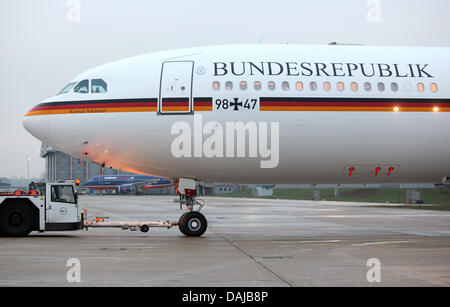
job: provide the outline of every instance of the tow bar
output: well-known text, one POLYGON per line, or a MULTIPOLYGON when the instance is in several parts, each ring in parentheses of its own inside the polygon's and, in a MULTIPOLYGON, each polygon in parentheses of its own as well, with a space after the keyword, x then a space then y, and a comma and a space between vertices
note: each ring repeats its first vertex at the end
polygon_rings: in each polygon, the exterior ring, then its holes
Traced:
MULTIPOLYGON (((88 230, 88 228, 121 228, 122 230, 126 230, 135 231, 139 229, 142 232, 148 232, 150 227, 165 227, 169 229, 173 227, 178 225, 180 223, 177 221, 172 221, 168 220, 164 221, 139 221, 141 222, 133 221, 104 222, 109 217, 97 217, 92 220, 84 220, 83 224, 85 229, 88 230)), ((83 209, 83 217, 86 218, 87 216, 87 210, 83 209)))

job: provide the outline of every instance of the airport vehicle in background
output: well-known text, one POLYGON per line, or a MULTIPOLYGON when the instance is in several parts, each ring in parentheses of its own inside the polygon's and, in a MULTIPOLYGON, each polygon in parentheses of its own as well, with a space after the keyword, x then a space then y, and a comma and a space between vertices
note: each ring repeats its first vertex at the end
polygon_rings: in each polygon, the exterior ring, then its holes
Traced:
MULTIPOLYGON (((450 49, 437 47, 405 47, 338 45, 320 46, 296 45, 263 45, 257 44, 200 47, 152 53, 107 64, 87 71, 74 78, 61 92, 37 105, 24 116, 23 125, 34 136, 57 149, 85 159, 127 171, 194 181, 251 184, 446 183, 450 177, 450 49)), ((189 211, 180 217, 180 225, 192 222, 191 234, 201 235, 205 228, 197 225, 206 221, 201 214, 190 209, 196 204, 196 195, 192 188, 180 189, 180 200, 189 211)))
POLYGON ((98 175, 90 178, 82 187, 90 189, 97 191, 114 191, 118 193, 128 193, 134 191, 138 191, 171 187, 175 184, 172 180, 165 178, 151 176, 145 175, 98 175))
MULTIPOLYGON (((147 233, 150 227, 161 227, 170 228, 179 224, 175 221, 120 221, 108 222, 104 220, 108 217, 97 217, 92 220, 87 220, 87 209, 80 209, 78 204, 77 187, 74 180, 67 180, 51 183, 31 184, 28 192, 18 190, 11 193, 0 193, 0 236, 7 236, 20 237, 27 236, 30 232, 35 231, 43 232, 48 231, 69 231, 93 228, 120 228, 124 230, 139 230, 147 233)), ((190 231, 185 224, 179 226, 181 230, 188 233, 190 231)), ((204 222, 201 227, 207 227, 204 222)))

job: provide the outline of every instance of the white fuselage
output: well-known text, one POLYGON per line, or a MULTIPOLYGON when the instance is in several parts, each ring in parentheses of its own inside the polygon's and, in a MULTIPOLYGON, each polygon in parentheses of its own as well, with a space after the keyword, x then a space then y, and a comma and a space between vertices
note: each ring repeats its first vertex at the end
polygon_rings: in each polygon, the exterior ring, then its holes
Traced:
POLYGON ((231 46, 203 47, 155 53, 132 58, 97 67, 76 77, 74 81, 101 79, 107 83, 107 91, 98 93, 89 88, 88 93, 70 91, 46 100, 28 113, 24 120, 24 126, 33 135, 55 148, 78 157, 116 168, 165 177, 187 177, 209 182, 250 183, 408 183, 421 182, 440 183, 443 177, 450 176, 450 48, 336 46, 254 45, 231 46), (232 129, 249 128, 242 134, 232 129))

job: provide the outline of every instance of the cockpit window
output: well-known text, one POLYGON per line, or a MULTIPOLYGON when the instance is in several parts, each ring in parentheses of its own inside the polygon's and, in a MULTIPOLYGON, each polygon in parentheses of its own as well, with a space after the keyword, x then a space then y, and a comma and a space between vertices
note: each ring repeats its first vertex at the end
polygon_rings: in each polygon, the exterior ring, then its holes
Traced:
POLYGON ((89 91, 89 80, 86 79, 81 81, 75 86, 74 91, 74 92, 81 93, 88 93, 89 91))
POLYGON ((103 93, 107 92, 107 83, 102 79, 92 79, 91 82, 91 93, 103 93))
POLYGON ((77 83, 78 82, 72 82, 70 83, 63 88, 58 94, 59 95, 69 92, 77 83))

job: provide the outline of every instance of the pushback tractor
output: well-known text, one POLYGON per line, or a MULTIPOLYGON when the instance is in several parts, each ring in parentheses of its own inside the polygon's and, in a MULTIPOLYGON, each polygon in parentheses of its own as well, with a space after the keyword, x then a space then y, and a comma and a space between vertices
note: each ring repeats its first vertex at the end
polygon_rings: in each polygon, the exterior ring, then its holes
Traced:
POLYGON ((28 235, 32 231, 58 231, 79 230, 83 228, 84 216, 78 205, 75 181, 61 181, 34 186, 30 184, 30 190, 27 192, 18 190, 12 193, 0 193, 0 235, 7 236, 15 236, 19 237, 28 235))
POLYGON ((206 231, 207 222, 204 216, 199 212, 203 206, 203 202, 196 199, 195 180, 183 179, 177 183, 177 192, 180 196, 175 201, 180 203, 181 208, 184 204, 187 210, 178 221, 123 221, 111 222, 105 221, 108 217, 97 217, 91 220, 87 220, 87 210, 79 208, 77 192, 77 184, 72 180, 59 181, 51 183, 31 184, 28 192, 18 190, 11 193, 0 193, 0 236, 6 236, 21 237, 26 236, 33 231, 43 232, 48 231, 69 231, 93 228, 119 228, 126 230, 148 232, 151 227, 160 227, 171 228, 177 225, 185 236, 200 236, 206 231))

